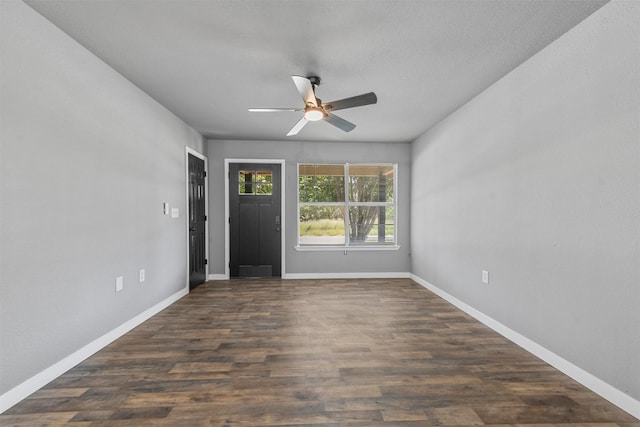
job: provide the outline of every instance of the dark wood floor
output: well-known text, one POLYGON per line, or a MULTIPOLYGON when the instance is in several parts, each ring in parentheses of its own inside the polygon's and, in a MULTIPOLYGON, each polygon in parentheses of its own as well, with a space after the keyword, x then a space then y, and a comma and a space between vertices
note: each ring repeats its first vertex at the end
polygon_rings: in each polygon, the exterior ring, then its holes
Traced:
POLYGON ((0 425, 149 426, 269 426, 285 425, 346 426, 436 426, 498 424, 610 425, 640 426, 640 422, 411 281, 395 280, 249 281, 215 282, 200 286, 195 291, 0 416, 0 425))

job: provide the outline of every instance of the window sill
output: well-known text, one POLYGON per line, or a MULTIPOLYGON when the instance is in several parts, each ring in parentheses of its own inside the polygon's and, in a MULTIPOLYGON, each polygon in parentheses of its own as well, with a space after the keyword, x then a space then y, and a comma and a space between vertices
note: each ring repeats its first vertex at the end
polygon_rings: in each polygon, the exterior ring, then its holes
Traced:
POLYGON ((310 251, 308 252, 319 251, 350 252, 351 251, 396 251, 400 249, 401 245, 370 245, 348 246, 322 246, 306 245, 302 246, 300 245, 296 245, 294 250, 303 252, 310 251))

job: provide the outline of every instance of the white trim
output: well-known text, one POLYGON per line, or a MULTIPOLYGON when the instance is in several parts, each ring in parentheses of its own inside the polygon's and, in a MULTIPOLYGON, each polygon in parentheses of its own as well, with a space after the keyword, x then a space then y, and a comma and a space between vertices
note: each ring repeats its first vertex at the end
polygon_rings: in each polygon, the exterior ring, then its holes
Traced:
POLYGON ((407 272, 366 272, 354 273, 350 272, 348 273, 290 273, 285 275, 281 278, 288 280, 322 279, 379 279, 402 278, 409 278, 412 276, 407 272))
POLYGON ((209 274, 208 279, 208 280, 212 281, 229 280, 229 276, 224 274, 209 274))
POLYGON ((622 391, 614 387, 535 342, 504 325, 430 283, 411 273, 411 279, 442 298, 511 341, 575 380, 636 418, 640 418, 640 402, 622 391))
POLYGON ((188 289, 182 289, 109 332, 88 344, 56 363, 37 374, 0 396, 0 414, 4 412, 27 397, 103 348, 164 309, 188 294, 188 289))
POLYGON ((318 245, 298 245, 293 248, 297 251, 303 252, 310 251, 308 252, 319 251, 335 251, 339 252, 362 251, 397 251, 402 247, 399 245, 390 245, 386 246, 382 245, 372 244, 370 245, 363 245, 341 246, 334 246, 328 245, 324 246, 318 245))
MULTIPOLYGON (((185 147, 185 158, 186 166, 185 170, 186 182, 185 216, 186 232, 187 246, 186 244, 187 262, 187 268, 186 289, 189 290, 189 272, 190 268, 189 251, 190 244, 189 237, 189 187, 190 183, 189 178, 189 168, 188 155, 190 154, 204 161, 204 170, 206 175, 204 184, 205 202, 205 215, 207 219, 205 222, 205 259, 209 260, 209 224, 210 220, 208 210, 208 182, 209 178, 208 171, 208 158, 202 154, 189 147, 185 147)), ((205 277, 208 277, 209 273, 209 264, 205 264, 205 277)))
POLYGON ((281 240, 281 275, 283 279, 286 274, 285 261, 285 231, 286 227, 285 206, 286 191, 285 184, 285 159, 254 159, 232 158, 225 158, 224 163, 225 200, 225 215, 224 219, 225 223, 225 277, 230 279, 230 270, 229 266, 230 260, 230 239, 229 218, 230 214, 229 203, 229 164, 235 163, 279 164, 281 167, 281 185, 280 189, 281 209, 281 224, 280 228, 281 240))

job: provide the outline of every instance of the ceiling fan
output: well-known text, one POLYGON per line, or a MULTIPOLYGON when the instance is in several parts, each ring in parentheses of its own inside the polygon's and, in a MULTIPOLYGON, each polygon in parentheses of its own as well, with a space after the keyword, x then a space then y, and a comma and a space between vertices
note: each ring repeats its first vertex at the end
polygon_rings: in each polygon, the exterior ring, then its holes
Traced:
POLYGON ((322 103, 320 99, 316 97, 315 92, 316 87, 320 85, 320 78, 316 76, 305 77, 293 75, 292 78, 297 89, 304 101, 304 108, 250 108, 249 112, 270 112, 293 111, 304 111, 304 115, 286 135, 291 136, 295 135, 310 121, 318 121, 323 120, 333 125, 346 132, 353 130, 356 125, 332 113, 333 111, 367 105, 377 103, 377 96, 372 92, 352 97, 330 102, 322 103))

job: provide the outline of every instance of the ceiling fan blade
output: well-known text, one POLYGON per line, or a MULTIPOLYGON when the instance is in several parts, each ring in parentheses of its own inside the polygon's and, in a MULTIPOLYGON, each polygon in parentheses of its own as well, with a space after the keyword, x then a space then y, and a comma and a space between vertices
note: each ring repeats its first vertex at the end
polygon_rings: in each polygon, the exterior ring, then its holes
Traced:
POLYGON ((247 110, 250 112, 272 112, 291 111, 304 111, 304 109, 300 108, 251 108, 247 110))
POLYGON ((292 136, 298 134, 299 131, 308 123, 307 119, 303 117, 300 121, 297 122, 294 126, 287 134, 287 136, 292 136))
POLYGON ((298 91, 302 97, 306 106, 311 105, 317 108, 317 99, 316 99, 312 83, 308 78, 300 76, 292 76, 293 81, 296 86, 298 91))
POLYGON ((334 111, 342 109, 350 108, 367 105, 373 104, 377 103, 377 97, 374 92, 369 92, 369 93, 330 102, 324 103, 323 102, 322 107, 329 111, 334 111))
POLYGON ((346 132, 349 132, 354 129, 356 125, 331 113, 327 113, 327 114, 323 120, 337 127, 346 132))

